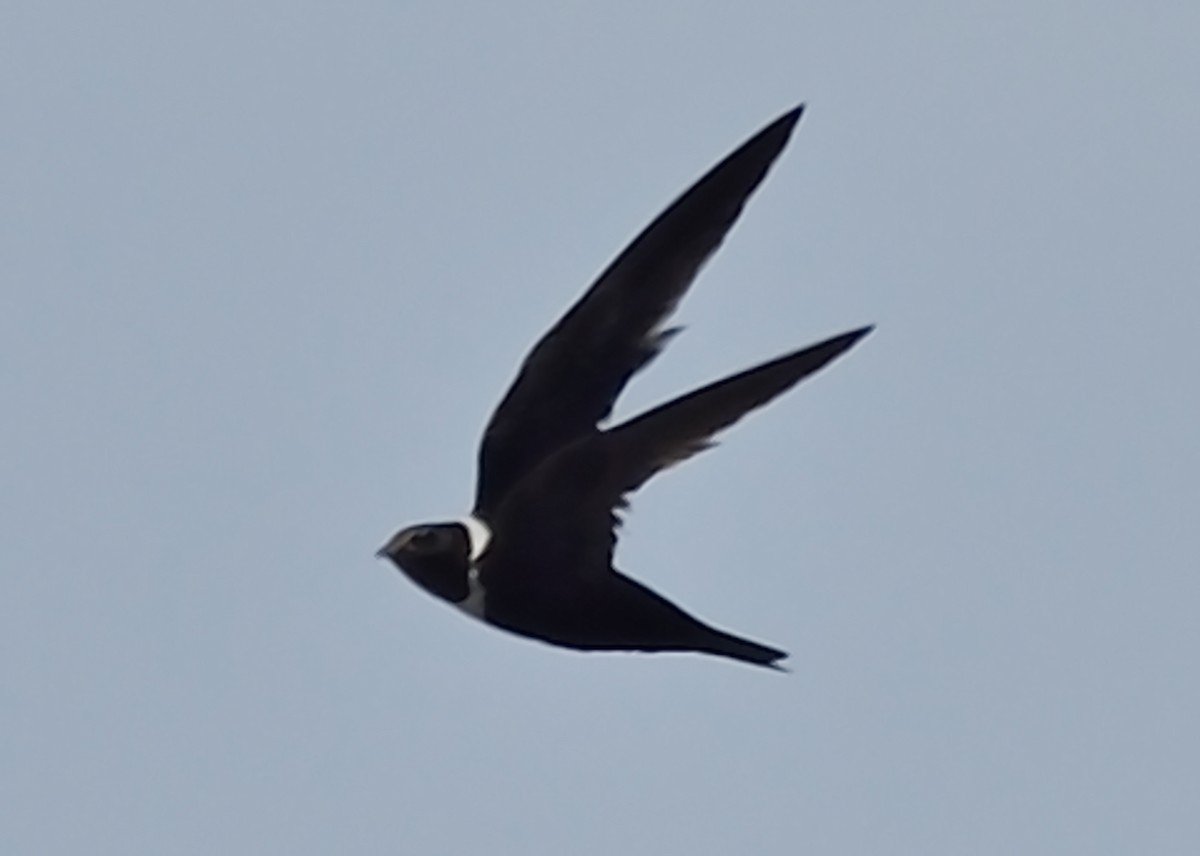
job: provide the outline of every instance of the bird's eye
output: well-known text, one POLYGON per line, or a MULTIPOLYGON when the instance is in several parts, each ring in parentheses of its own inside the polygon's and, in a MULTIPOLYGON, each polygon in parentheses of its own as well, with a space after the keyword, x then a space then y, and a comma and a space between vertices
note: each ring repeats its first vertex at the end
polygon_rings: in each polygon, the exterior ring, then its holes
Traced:
POLYGON ((426 551, 434 549, 439 545, 440 539, 438 531, 433 529, 423 529, 414 533, 409 540, 409 545, 414 549, 420 551, 426 551))

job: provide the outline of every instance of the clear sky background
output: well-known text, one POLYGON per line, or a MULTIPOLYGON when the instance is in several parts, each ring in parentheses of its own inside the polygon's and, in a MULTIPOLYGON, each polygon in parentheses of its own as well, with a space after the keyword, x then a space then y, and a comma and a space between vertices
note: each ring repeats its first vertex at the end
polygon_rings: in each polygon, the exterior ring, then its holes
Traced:
POLYGON ((1200 346, 1200 56, 1195 3, 814 3, 15 3, 0 11, 0 851, 9 854, 603 854, 1200 853, 1200 346), (372 554, 399 525, 465 513, 472 495, 477 436, 527 348, 638 229, 719 157, 798 100, 810 105, 791 145, 677 316, 688 329, 621 402, 623 415, 783 351, 873 321, 879 330, 838 364, 726 434, 722 447, 660 477, 638 496, 617 556, 621 567, 710 621, 791 650, 791 676, 698 656, 585 655, 554 649, 482 627, 428 597, 372 554))

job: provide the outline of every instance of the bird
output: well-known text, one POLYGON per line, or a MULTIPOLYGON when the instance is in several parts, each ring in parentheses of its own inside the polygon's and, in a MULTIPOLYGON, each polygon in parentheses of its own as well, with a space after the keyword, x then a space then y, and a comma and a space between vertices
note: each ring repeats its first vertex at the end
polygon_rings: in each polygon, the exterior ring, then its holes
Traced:
POLYGON ((624 248, 581 296, 532 348, 487 424, 478 453, 476 491, 472 513, 456 520, 407 526, 394 534, 378 552, 426 592, 499 629, 561 647, 586 651, 693 652, 781 670, 788 652, 711 626, 613 566, 618 534, 631 495, 655 475, 715 445, 714 436, 848 351, 874 328, 870 324, 784 355, 699 388, 616 425, 606 426, 618 397, 630 379, 655 359, 681 328, 667 322, 701 269, 719 247, 789 140, 805 109, 802 103, 766 125, 697 180, 624 248))

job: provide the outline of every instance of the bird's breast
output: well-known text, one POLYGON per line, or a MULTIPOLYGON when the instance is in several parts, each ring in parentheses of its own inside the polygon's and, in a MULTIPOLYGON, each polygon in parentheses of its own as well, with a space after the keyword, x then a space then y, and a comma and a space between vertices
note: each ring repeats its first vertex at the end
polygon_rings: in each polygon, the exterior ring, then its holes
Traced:
POLYGON ((468 589, 467 597, 454 603, 456 607, 467 614, 479 619, 483 620, 485 616, 484 610, 485 606, 486 592, 481 580, 478 566, 472 566, 468 571, 467 577, 468 589))

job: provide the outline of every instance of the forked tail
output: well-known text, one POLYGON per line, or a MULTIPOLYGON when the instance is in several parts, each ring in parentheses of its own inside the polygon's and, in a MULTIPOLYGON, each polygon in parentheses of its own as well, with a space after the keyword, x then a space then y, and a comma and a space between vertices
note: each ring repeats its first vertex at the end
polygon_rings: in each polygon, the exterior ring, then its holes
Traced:
POLYGON ((710 628, 709 636, 699 648, 705 652, 785 672, 789 670, 779 662, 788 657, 787 652, 759 643, 710 628))

